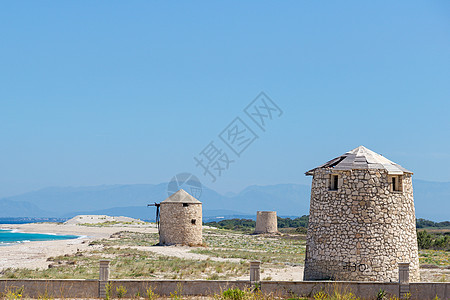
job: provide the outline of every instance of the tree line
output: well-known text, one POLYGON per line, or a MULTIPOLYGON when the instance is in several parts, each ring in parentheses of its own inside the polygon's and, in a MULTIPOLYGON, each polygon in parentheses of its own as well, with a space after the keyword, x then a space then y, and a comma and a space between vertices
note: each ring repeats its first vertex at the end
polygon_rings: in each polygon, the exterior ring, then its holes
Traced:
MULTIPOLYGON (((233 230, 248 231, 254 229, 256 224, 255 220, 249 219, 241 219, 235 218, 233 219, 223 220, 219 221, 215 221, 204 223, 204 225, 215 227, 223 229, 233 230)), ((303 215, 305 216, 294 218, 295 219, 277 217, 278 228, 307 228, 308 224, 308 215, 303 215)))
MULTIPOLYGON (((235 230, 250 229, 255 228, 256 221, 249 219, 243 219, 235 218, 226 220, 208 222, 204 224, 206 225, 226 229, 235 230)), ((302 217, 293 218, 295 219, 278 217, 277 216, 278 228, 296 228, 300 227, 307 228, 308 224, 309 216, 304 214, 302 217)), ((436 222, 420 218, 416 220, 416 228, 450 228, 450 221, 436 222)))
POLYGON ((426 228, 430 227, 441 228, 446 228, 446 227, 450 228, 450 221, 436 222, 428 220, 421 218, 417 219, 416 220, 416 228, 426 228))

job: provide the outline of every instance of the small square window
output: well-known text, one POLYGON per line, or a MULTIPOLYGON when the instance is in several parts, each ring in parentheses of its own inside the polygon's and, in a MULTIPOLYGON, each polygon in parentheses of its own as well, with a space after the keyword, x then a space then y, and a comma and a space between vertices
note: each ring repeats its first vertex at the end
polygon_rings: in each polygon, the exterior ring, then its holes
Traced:
POLYGON ((183 203, 183 207, 188 207, 190 205, 187 203, 183 203))
POLYGON ((196 223, 196 219, 192 219, 191 222, 192 225, 195 225, 196 223))
POLYGON ((401 176, 392 176, 391 179, 391 183, 392 191, 398 192, 402 192, 403 191, 402 187, 402 183, 401 176))
POLYGON ((335 174, 332 174, 330 180, 330 190, 338 190, 339 184, 339 176, 335 174))

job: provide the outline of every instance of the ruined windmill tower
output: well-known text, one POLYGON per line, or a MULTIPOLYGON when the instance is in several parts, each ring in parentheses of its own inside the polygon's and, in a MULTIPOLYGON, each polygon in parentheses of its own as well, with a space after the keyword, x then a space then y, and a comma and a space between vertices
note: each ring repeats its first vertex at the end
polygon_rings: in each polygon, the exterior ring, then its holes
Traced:
POLYGON ((182 189, 181 189, 160 203, 160 240, 159 244, 164 245, 182 244, 185 245, 198 245, 202 244, 202 203, 182 189))
POLYGON ((313 176, 311 191, 310 211, 304 274, 304 280, 330 280, 373 281, 394 282, 398 281, 398 262, 410 262, 410 281, 419 281, 419 268, 416 225, 411 172, 366 148, 361 146, 305 173, 313 176))
POLYGON ((277 218, 276 211, 257 211, 257 214, 255 230, 254 234, 274 233, 278 233, 277 220, 277 218))

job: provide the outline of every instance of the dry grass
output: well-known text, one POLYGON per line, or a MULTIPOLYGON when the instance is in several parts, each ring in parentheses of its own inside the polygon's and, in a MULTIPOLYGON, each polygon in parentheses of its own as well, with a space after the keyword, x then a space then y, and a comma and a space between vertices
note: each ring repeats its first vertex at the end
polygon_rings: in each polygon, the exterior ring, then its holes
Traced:
POLYGON ((274 235, 270 236, 264 235, 255 235, 239 233, 233 231, 220 229, 218 230, 204 230, 204 240, 207 248, 196 248, 189 252, 207 255, 212 257, 241 259, 244 261, 258 260, 264 263, 263 268, 279 268, 288 265, 303 265, 305 253, 305 244, 304 235, 274 235))
MULTIPOLYGON (((226 230, 205 230, 203 237, 208 250, 203 253, 213 256, 228 258, 229 257, 248 259, 258 256, 267 256, 262 260, 267 262, 282 263, 286 262, 302 264, 304 260, 305 248, 305 243, 304 236, 300 235, 271 235, 273 236, 244 234, 226 230)), ((203 252, 201 248, 200 250, 194 250, 191 252, 203 252)))
POLYGON ((85 254, 85 256, 78 256, 74 255, 55 257, 52 262, 57 266, 45 270, 19 269, 7 269, 3 271, 1 276, 4 278, 43 278, 64 279, 73 278, 94 279, 98 278, 98 261, 106 256, 111 259, 111 279, 134 278, 186 279, 208 279, 212 276, 216 279, 222 279, 237 274, 243 275, 247 272, 248 266, 240 263, 191 260, 164 256, 147 251, 143 251, 129 248, 124 249, 120 249, 113 247, 108 247, 101 251, 93 251, 85 254))
POLYGON ((423 265, 425 264, 430 265, 434 265, 439 266, 446 267, 450 266, 450 253, 449 251, 439 250, 419 250, 419 256, 420 264, 423 265))
POLYGON ((426 227, 424 228, 420 228, 416 230, 419 231, 426 231, 432 233, 446 233, 450 232, 450 228, 442 228, 430 227, 426 227))

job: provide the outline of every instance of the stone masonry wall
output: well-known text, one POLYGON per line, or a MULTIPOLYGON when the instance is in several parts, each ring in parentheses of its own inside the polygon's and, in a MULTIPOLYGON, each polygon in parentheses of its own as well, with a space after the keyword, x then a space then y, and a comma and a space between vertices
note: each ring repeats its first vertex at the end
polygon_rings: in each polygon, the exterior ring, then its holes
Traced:
POLYGON ((329 279, 333 280, 398 282, 398 262, 410 262, 410 282, 419 282, 419 267, 414 204, 411 174, 401 175, 401 184, 403 191, 392 191, 392 177, 383 170, 364 170, 338 171, 326 168, 314 170, 311 192, 310 212, 304 275, 304 280, 322 280, 329 279), (338 190, 330 190, 330 174, 338 174, 339 181, 338 190))
POLYGON ((274 233, 278 232, 277 223, 277 218, 276 211, 257 211, 257 215, 255 229, 255 233, 274 233))
POLYGON ((202 204, 187 204, 187 206, 183 206, 183 203, 162 203, 160 207, 160 244, 167 245, 177 244, 192 245, 198 245, 202 244, 202 204))

